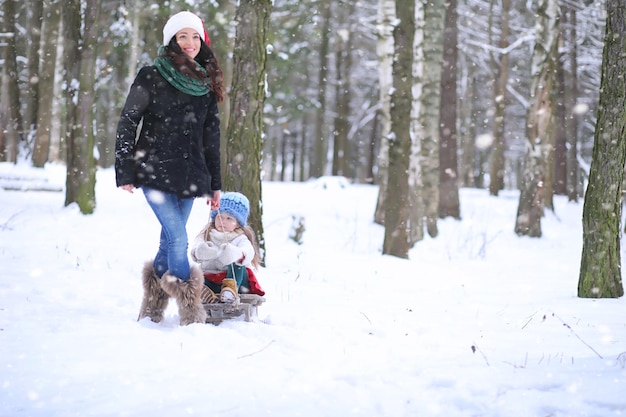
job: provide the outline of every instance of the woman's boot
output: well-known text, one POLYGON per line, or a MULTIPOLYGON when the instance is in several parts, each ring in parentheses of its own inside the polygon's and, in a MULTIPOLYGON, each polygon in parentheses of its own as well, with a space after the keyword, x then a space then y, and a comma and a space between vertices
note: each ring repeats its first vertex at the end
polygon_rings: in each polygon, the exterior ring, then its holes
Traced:
POLYGON ((201 300, 201 294, 204 284, 203 272, 195 265, 191 267, 191 272, 189 280, 184 281, 179 278, 172 275, 167 271, 160 280, 161 287, 168 295, 175 298, 178 305, 180 320, 180 324, 184 326, 193 323, 206 323, 207 314, 201 300))
POLYGON ((147 261, 144 265, 142 273, 142 279, 144 291, 143 299, 138 318, 138 321, 148 316, 153 322, 158 323, 162 321, 164 312, 168 304, 169 296, 161 287, 158 276, 156 274, 153 265, 153 261, 147 261))

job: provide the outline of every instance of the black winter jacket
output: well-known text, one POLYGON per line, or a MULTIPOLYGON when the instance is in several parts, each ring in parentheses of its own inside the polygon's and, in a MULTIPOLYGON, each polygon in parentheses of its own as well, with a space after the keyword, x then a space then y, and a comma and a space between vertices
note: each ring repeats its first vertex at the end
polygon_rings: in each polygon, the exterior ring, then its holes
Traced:
POLYGON ((216 96, 211 93, 204 96, 192 96, 179 91, 165 80, 154 66, 148 66, 141 69, 131 87, 118 123, 116 139, 116 161, 115 165, 117 186, 132 184, 138 187, 144 186, 175 194, 181 197, 211 196, 213 190, 221 190, 220 157, 220 126, 216 96), (137 138, 137 129, 143 118, 141 132, 137 138))

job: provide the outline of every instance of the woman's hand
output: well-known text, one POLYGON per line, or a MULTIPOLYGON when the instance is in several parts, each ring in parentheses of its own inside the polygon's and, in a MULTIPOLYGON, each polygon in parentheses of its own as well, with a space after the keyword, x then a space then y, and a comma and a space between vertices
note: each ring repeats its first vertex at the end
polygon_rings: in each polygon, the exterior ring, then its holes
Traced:
POLYGON ((208 198, 207 201, 207 205, 209 205, 211 210, 215 210, 219 209, 220 205, 220 191, 216 189, 213 193, 212 197, 208 198))
POLYGON ((119 188, 128 192, 132 194, 134 192, 134 188, 135 188, 133 184, 126 184, 119 187, 119 188))

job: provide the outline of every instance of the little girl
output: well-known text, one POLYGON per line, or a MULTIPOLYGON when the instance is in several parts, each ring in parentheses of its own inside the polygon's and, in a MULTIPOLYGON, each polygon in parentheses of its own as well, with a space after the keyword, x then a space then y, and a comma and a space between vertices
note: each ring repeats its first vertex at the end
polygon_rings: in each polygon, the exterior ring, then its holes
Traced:
POLYGON ((191 252, 191 256, 194 261, 200 263, 205 279, 205 285, 201 294, 203 304, 221 302, 235 305, 239 303, 239 293, 266 294, 261 288, 252 269, 258 268, 258 254, 254 232, 247 224, 250 208, 248 199, 242 193, 228 192, 220 195, 220 208, 211 212, 209 223, 204 227, 195 239, 191 252))

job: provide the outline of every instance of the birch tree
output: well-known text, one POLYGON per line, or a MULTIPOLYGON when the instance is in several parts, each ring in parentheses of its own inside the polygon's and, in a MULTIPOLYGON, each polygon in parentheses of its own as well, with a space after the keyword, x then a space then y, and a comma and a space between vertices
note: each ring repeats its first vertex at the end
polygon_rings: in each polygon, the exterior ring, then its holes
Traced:
POLYGON ((265 261, 265 248, 262 224, 261 156, 263 132, 263 109, 266 85, 267 36, 271 9, 271 0, 240 0, 235 17, 237 28, 233 56, 233 80, 230 92, 231 108, 226 135, 227 141, 226 163, 223 189, 230 191, 240 191, 248 197, 251 205, 250 216, 250 225, 256 231, 262 261, 265 261))
POLYGON ((623 35, 626 31, 626 0, 616 0, 607 2, 607 19, 602 69, 600 102, 594 140, 593 155, 588 186, 585 195, 583 213, 583 246, 577 296, 587 298, 616 298, 624 295, 624 291, 621 273, 620 227, 622 208, 624 167, 626 162, 626 110, 624 106, 626 99, 626 81, 624 77, 626 70, 626 40, 623 35))
POLYGON ((421 146, 421 154, 422 196, 424 203, 424 213, 426 220, 426 228, 429 236, 434 237, 438 235, 437 221, 438 217, 439 195, 439 133, 441 89, 441 76, 443 52, 443 33, 446 9, 446 0, 429 0, 423 2, 424 13, 423 30, 424 36, 423 49, 424 67, 422 83, 421 105, 417 124, 422 127, 421 146))
POLYGON ((531 66, 532 81, 531 92, 532 97, 527 116, 526 137, 526 151, 524 161, 524 169, 515 227, 515 232, 519 235, 524 235, 532 237, 541 237, 541 218, 543 214, 545 183, 548 163, 554 139, 554 96, 555 76, 558 40, 558 9, 557 0, 539 0, 535 27, 536 37, 531 66))

